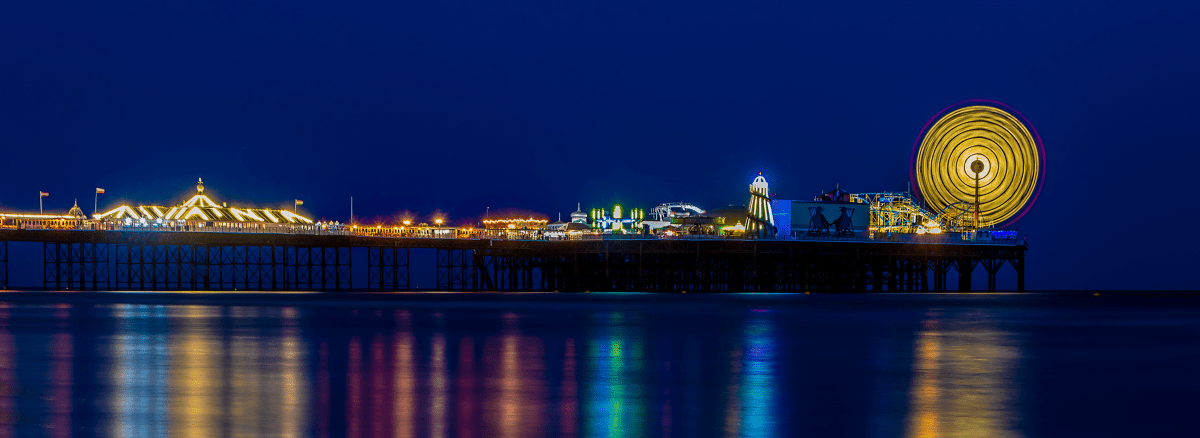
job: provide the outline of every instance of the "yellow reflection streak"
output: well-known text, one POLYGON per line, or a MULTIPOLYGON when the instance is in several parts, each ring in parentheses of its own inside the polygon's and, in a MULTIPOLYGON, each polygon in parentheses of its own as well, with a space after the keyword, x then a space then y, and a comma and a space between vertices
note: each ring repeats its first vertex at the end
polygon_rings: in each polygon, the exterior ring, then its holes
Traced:
POLYGON ((912 394, 915 424, 911 426, 913 430, 912 436, 916 438, 936 438, 942 436, 939 427, 938 409, 940 396, 940 387, 937 374, 940 357, 940 343, 935 333, 926 330, 918 334, 915 348, 916 352, 912 394))
POLYGON ((306 392, 302 386, 303 382, 307 382, 304 372, 301 341, 299 339, 299 330, 296 325, 298 314, 294 308, 285 308, 283 314, 287 321, 282 334, 282 354, 283 402, 281 435, 286 438, 296 438, 302 436, 303 414, 303 401, 307 399, 306 392))
MULTIPOLYGON (((259 410, 265 407, 259 400, 261 385, 261 373, 259 363, 260 350, 258 330, 251 324, 247 327, 236 328, 230 347, 230 354, 232 358, 232 372, 230 377, 232 389, 232 420, 234 437, 252 437, 260 435, 260 419, 267 415, 259 410)), ((258 307, 232 307, 230 311, 236 322, 242 324, 241 319, 255 319, 258 315, 258 307)))
POLYGON ((502 316, 504 328, 497 342, 489 342, 493 347, 485 349, 483 363, 499 362, 499 376, 489 375, 497 393, 489 393, 487 420, 497 421, 499 431, 495 434, 504 437, 543 436, 545 427, 544 394, 546 385, 543 366, 532 366, 536 364, 544 364, 544 351, 539 338, 522 336, 518 328, 519 315, 510 312, 502 316))
POLYGON ((170 418, 170 435, 174 437, 211 437, 219 434, 217 417, 220 413, 216 409, 222 405, 217 393, 220 383, 212 355, 224 350, 208 329, 218 308, 209 306, 187 305, 178 307, 181 313, 179 333, 171 335, 172 359, 170 418))
POLYGON ((430 436, 436 438, 444 438, 446 430, 446 417, 447 379, 445 361, 445 339, 442 333, 433 334, 432 348, 430 384, 432 393, 431 420, 431 431, 430 436))
POLYGON ((982 324, 987 318, 979 315, 970 315, 958 319, 944 320, 932 319, 925 321, 923 330, 919 333, 914 346, 913 384, 910 393, 910 413, 906 423, 906 436, 917 438, 963 437, 1021 437, 1015 426, 1013 379, 1020 353, 1017 345, 1006 333, 982 324))
POLYGON ((501 423, 502 437, 511 438, 520 436, 518 410, 521 402, 520 397, 520 386, 519 374, 520 366, 518 352, 518 335, 510 330, 502 339, 502 366, 501 389, 501 423))
POLYGON ((399 310, 396 315, 398 326, 394 335, 396 368, 395 375, 395 437, 410 438, 414 436, 414 389, 415 373, 413 359, 413 336, 411 330, 411 316, 407 310, 399 310))

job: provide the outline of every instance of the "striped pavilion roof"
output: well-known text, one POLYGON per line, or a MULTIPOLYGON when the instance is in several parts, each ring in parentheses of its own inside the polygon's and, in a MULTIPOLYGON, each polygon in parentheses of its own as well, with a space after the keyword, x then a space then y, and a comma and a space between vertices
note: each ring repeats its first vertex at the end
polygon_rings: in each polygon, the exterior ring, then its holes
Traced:
POLYGON ((170 207, 154 205, 143 205, 135 206, 123 205, 103 213, 95 215, 94 220, 119 220, 123 219, 155 221, 160 220, 176 220, 263 223, 296 224, 312 224, 313 220, 292 212, 284 210, 253 208, 240 208, 218 204, 204 194, 202 179, 197 186, 197 194, 180 205, 170 207))

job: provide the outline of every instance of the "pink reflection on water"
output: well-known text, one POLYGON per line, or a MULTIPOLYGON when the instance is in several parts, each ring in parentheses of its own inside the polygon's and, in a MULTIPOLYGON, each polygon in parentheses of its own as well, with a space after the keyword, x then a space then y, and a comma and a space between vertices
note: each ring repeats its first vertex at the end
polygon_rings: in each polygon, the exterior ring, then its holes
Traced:
POLYGON ((563 365, 563 379, 561 393, 561 437, 575 437, 577 432, 578 392, 578 387, 576 373, 575 342, 574 338, 567 338, 565 342, 563 365))
MULTIPOLYGON (((50 352, 52 359, 51 369, 49 374, 51 385, 50 409, 51 413, 48 428, 48 435, 52 437, 71 437, 72 389, 72 366, 73 354, 72 335, 66 331, 54 335, 51 344, 50 352)), ((60 308, 60 312, 56 312, 56 318, 66 320, 69 316, 69 311, 60 308)))
POLYGON ((361 424, 360 420, 362 416, 361 404, 362 392, 361 384, 362 372, 362 352, 359 337, 355 336, 350 339, 349 350, 349 361, 347 370, 346 435, 351 438, 361 438, 361 424))
POLYGON ((370 388, 371 394, 371 437, 383 437, 391 435, 390 412, 391 395, 390 370, 386 361, 384 337, 378 333, 373 336, 371 347, 371 384, 370 388))
POLYGON ((545 360, 540 338, 524 337, 517 328, 518 318, 516 314, 507 313, 503 316, 504 328, 499 339, 489 339, 485 346, 482 361, 486 376, 484 393, 485 405, 483 423, 495 429, 484 429, 483 436, 519 437, 544 435, 545 424, 545 360), (498 370, 490 366, 498 366, 498 370))
POLYGON ((431 421, 431 427, 430 436, 434 438, 444 438, 446 430, 446 417, 447 379, 445 361, 445 339, 443 334, 439 333, 433 336, 431 350, 432 350, 430 368, 430 388, 432 392, 431 421))
POLYGON ((475 416, 475 376, 474 343, 472 337, 466 336, 459 341, 459 356, 458 373, 455 397, 457 401, 456 422, 456 435, 460 438, 474 438, 477 425, 477 420, 475 416))
POLYGON ((395 436, 399 438, 410 438, 414 436, 415 385, 414 346, 411 323, 411 316, 408 310, 400 310, 396 312, 397 328, 394 335, 395 351, 395 407, 394 418, 395 436))
POLYGON ((10 314, 9 310, 10 304, 6 302, 0 302, 0 438, 10 438, 14 436, 13 424, 16 420, 16 415, 14 397, 17 391, 15 375, 17 359, 17 352, 12 335, 8 328, 10 314))
POLYGON ((329 370, 329 349, 327 343, 323 342, 319 346, 318 356, 317 385, 315 405, 316 415, 315 421, 318 437, 323 438, 328 438, 330 430, 330 394, 331 388, 329 370))

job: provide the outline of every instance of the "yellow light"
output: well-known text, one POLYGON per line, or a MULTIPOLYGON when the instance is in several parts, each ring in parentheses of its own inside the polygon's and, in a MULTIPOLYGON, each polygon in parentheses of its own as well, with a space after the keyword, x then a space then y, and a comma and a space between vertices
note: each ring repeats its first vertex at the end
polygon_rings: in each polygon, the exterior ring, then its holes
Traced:
POLYGON ((189 219, 194 216, 200 216, 204 220, 208 220, 208 217, 197 207, 193 207, 187 211, 186 216, 185 214, 184 219, 189 219))
POLYGON ((924 199, 935 212, 956 203, 974 205, 976 186, 978 183, 980 218, 982 223, 998 223, 1009 219, 1021 212, 1035 194, 1043 165, 1037 142, 1025 125, 1012 114, 993 106, 977 105, 958 109, 941 117, 924 134, 915 159, 915 172, 919 189, 924 199), (977 182, 971 166, 977 159, 984 165, 977 182))
POLYGON ((403 223, 406 226, 411 225, 411 221, 409 220, 404 220, 403 223))
POLYGON ((279 210, 279 214, 290 221, 296 223, 302 223, 309 224, 314 223, 309 219, 304 217, 288 211, 284 210, 279 210))
POLYGON ((53 215, 31 214, 0 214, 0 219, 13 218, 43 219, 75 219, 71 216, 53 215))
POLYGON ((443 221, 441 220, 443 219, 436 219, 435 222, 436 224, 441 225, 443 221))
POLYGON ((506 226, 510 229, 515 229, 515 224, 511 224, 511 223, 506 226))

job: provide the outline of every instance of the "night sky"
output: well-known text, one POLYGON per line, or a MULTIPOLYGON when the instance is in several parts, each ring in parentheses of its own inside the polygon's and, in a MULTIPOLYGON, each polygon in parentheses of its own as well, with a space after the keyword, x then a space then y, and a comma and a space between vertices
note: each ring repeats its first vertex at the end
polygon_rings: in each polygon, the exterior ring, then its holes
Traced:
POLYGON ((425 216, 439 208, 456 223, 478 220, 486 208, 521 208, 555 215, 619 202, 628 209, 684 200, 708 208, 746 203, 751 178, 761 170, 780 199, 806 199, 838 185, 851 192, 905 190, 912 144, 928 119, 946 106, 968 99, 993 99, 1019 110, 1039 131, 1048 156, 1047 178, 1036 206, 1014 226, 1029 242, 1028 286, 1035 289, 1197 289, 1190 221, 1197 219, 1195 130, 1200 121, 1200 32, 1194 22, 1199 10, 1151 8, 1114 1, 1048 6, 1033 2, 831 2, 827 5, 732 2, 462 2, 454 0, 382 2, 3 2, 0 14, 0 210, 36 210, 37 191, 51 192, 45 207, 65 211, 76 197, 90 214, 94 187, 102 187, 101 210, 125 200, 160 204, 186 199, 199 176, 217 201, 288 209, 297 198, 312 217, 345 221, 352 195, 358 217, 390 216, 405 209, 425 216))

